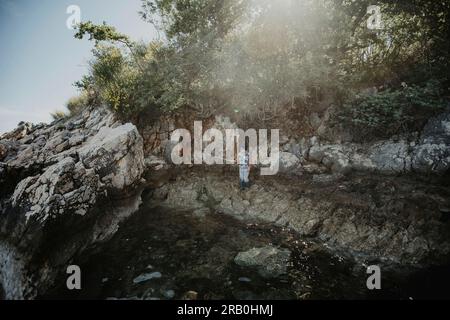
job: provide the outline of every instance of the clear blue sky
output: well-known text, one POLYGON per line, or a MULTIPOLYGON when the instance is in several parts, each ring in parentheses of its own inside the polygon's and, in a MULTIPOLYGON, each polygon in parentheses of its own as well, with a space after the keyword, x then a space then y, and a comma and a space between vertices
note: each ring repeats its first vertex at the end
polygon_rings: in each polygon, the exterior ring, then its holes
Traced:
POLYGON ((156 37, 156 32, 151 25, 142 21, 137 13, 140 9, 140 0, 0 0, 0 133, 13 129, 19 121, 42 122, 47 122, 51 120, 50 113, 56 110, 64 110, 65 102, 78 91, 72 86, 87 70, 87 62, 91 56, 92 43, 86 40, 78 40, 73 37, 74 31, 66 28, 66 22, 70 15, 66 13, 68 5, 78 5, 81 10, 81 21, 91 20, 96 23, 106 22, 116 27, 119 31, 128 35, 135 40, 143 40, 148 41, 156 37))

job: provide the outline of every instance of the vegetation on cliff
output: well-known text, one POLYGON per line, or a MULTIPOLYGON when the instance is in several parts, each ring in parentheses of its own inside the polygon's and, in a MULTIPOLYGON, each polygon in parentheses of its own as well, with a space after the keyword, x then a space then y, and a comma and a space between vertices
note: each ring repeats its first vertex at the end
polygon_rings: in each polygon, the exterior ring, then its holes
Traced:
POLYGON ((77 85, 89 98, 84 103, 106 103, 122 117, 134 119, 144 113, 173 113, 188 109, 197 112, 200 117, 207 117, 218 112, 238 115, 240 119, 261 124, 282 122, 291 114, 298 116, 328 110, 332 124, 357 132, 366 140, 404 132, 420 125, 444 105, 442 97, 448 94, 449 19, 450 3, 443 1, 379 1, 381 28, 367 28, 372 12, 368 13, 369 1, 327 0, 276 1, 262 0, 142 0, 141 18, 155 25, 163 35, 163 40, 146 43, 134 43, 114 28, 105 24, 97 25, 87 22, 80 24, 75 36, 80 39, 87 35, 96 42, 89 72, 77 85))

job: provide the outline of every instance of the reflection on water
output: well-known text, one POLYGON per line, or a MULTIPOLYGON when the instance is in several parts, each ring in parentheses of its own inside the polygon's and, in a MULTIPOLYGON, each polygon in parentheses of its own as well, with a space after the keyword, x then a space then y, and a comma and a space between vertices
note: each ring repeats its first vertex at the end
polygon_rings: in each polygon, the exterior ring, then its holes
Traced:
MULTIPOLYGON (((70 291, 65 288, 65 279, 61 278, 53 291, 46 298, 104 299, 109 298, 144 299, 180 299, 184 298, 211 299, 321 299, 408 298, 413 294, 419 294, 426 298, 434 288, 430 287, 426 293, 422 289, 430 284, 430 272, 420 273, 412 279, 401 280, 390 271, 382 273, 382 291, 372 292, 366 288, 367 274, 363 265, 335 254, 324 246, 301 238, 290 231, 263 225, 249 225, 226 216, 215 213, 197 216, 191 212, 169 210, 164 208, 151 208, 144 203, 140 210, 121 225, 118 231, 111 240, 91 248, 75 259, 74 263, 80 265, 82 272, 82 291, 70 291), (239 252, 269 244, 288 249, 292 252, 292 261, 286 275, 270 280, 263 278, 253 269, 240 267, 234 263, 234 258, 239 252)), ((434 279, 434 283, 441 283, 440 279, 434 279)))

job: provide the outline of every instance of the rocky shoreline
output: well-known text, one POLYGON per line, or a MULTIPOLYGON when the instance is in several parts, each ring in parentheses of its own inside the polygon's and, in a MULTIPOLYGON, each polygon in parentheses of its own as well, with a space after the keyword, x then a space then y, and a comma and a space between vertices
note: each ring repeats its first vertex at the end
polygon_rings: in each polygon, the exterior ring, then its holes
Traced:
POLYGON ((318 239, 334 248, 348 253, 357 258, 364 260, 374 260, 386 263, 400 263, 408 265, 414 265, 449 262, 450 244, 449 224, 446 219, 450 196, 448 188, 442 188, 438 185, 431 185, 409 177, 381 177, 366 175, 354 175, 350 177, 344 177, 332 175, 304 176, 300 179, 290 177, 264 178, 254 177, 254 182, 249 190, 240 191, 233 173, 226 174, 215 172, 201 173, 190 170, 183 174, 178 174, 174 180, 154 190, 153 197, 156 205, 162 205, 171 208, 182 208, 196 212, 200 215, 204 212, 223 213, 244 221, 271 224, 291 229, 303 236, 318 239))
MULTIPOLYGON (((120 122, 106 107, 87 109, 76 116, 46 125, 20 124, 17 129, 0 137, 0 282, 6 299, 25 299, 43 295, 62 268, 70 263, 72 257, 94 243, 106 240, 116 232, 120 223, 139 208, 141 191, 146 186, 151 189, 154 206, 191 210, 199 217, 207 212, 227 214, 241 220, 266 223, 289 228, 303 236, 317 239, 337 250, 342 250, 356 258, 411 265, 448 263, 450 254, 449 210, 450 206, 450 188, 438 175, 448 174, 450 163, 450 111, 431 119, 422 133, 367 145, 324 143, 317 138, 305 139, 284 136, 282 143, 282 175, 274 177, 254 177, 252 187, 243 193, 239 189, 233 167, 227 172, 219 168, 175 168, 164 157, 169 149, 168 138, 175 123, 154 124, 152 130, 138 130, 133 124, 120 122)), ((216 117, 212 125, 220 129, 233 125, 225 117, 216 117)))

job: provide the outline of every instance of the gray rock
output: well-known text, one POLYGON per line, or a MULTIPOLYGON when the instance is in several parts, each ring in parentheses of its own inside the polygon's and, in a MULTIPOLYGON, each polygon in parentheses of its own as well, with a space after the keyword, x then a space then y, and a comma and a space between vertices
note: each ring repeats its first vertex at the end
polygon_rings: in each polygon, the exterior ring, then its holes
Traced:
POLYGON ((247 283, 251 282, 251 279, 247 277, 240 277, 239 276, 238 281, 242 282, 246 282, 247 283))
POLYGON ((163 292, 163 296, 167 299, 173 299, 175 296, 175 291, 170 289, 168 290, 164 290, 163 292))
POLYGON ((255 267, 260 275, 266 278, 270 278, 277 277, 286 273, 288 264, 290 259, 291 252, 286 249, 281 249, 271 246, 267 246, 259 248, 253 248, 245 252, 241 252, 236 256, 234 260, 237 265, 244 267, 255 267))
MULTIPOLYGON (((0 182, 8 180, 8 193, 1 194, 2 200, 8 200, 0 215, 0 238, 28 250, 21 250, 19 254, 14 247, 8 247, 8 251, 15 254, 16 259, 6 259, 4 263, 0 263, 0 283, 14 283, 14 289, 8 285, 5 290, 6 297, 10 299, 32 298, 52 282, 61 265, 30 264, 36 252, 47 252, 47 256, 42 256, 40 261, 52 260, 65 266, 73 254, 93 242, 105 239, 117 231, 119 221, 127 216, 139 206, 140 193, 134 190, 139 183, 144 169, 143 144, 135 125, 120 123, 109 110, 103 107, 87 109, 72 118, 56 121, 49 125, 34 125, 23 123, 14 131, 4 134, 0 138, 0 146, 7 146, 0 151, 4 153, 0 169, 0 182), (63 241, 54 244, 54 250, 49 251, 45 233, 51 221, 52 228, 60 231, 70 245, 65 247, 63 241), (89 216, 90 224, 81 228, 85 234, 75 240, 70 229, 72 225, 88 223, 84 216, 89 216), (95 210, 100 199, 104 200, 106 194, 112 207, 101 211, 95 210), (129 207, 126 200, 115 201, 118 194, 122 200, 125 194, 132 191, 134 196, 128 198, 132 203, 129 207), (11 280, 11 269, 18 270, 16 278, 11 280)), ((0 243, 0 252, 4 243, 2 239, 0 243)))
POLYGON ((99 132, 84 144, 78 151, 80 159, 87 169, 94 169, 96 173, 100 175, 101 181, 114 188, 119 190, 130 186, 139 180, 144 170, 144 165, 143 144, 142 139, 134 125, 129 123, 112 128, 108 127, 102 127, 99 132))
POLYGON ((148 273, 142 274, 137 277, 133 279, 133 283, 137 284, 148 281, 152 279, 158 279, 162 277, 162 274, 159 272, 151 272, 153 273, 148 273))
MULTIPOLYGON (((414 171, 425 173, 434 173, 444 172, 450 169, 450 109, 442 114, 429 120, 422 132, 418 141, 415 141, 418 136, 414 133, 404 137, 367 144, 345 143, 347 144, 331 144, 321 143, 316 136, 310 139, 310 146, 309 153, 305 157, 307 161, 318 163, 325 166, 334 172, 345 173, 352 170, 363 171, 375 171, 389 174, 404 173, 414 171)), ((309 164, 303 163, 304 166, 309 164)))
POLYGON ((295 155, 291 153, 285 152, 280 152, 280 161, 279 172, 289 172, 291 173, 297 170, 300 164, 300 159, 295 155))
POLYGON ((372 162, 377 171, 391 173, 401 172, 405 172, 410 171, 411 165, 411 158, 409 154, 409 146, 406 141, 400 140, 402 141, 396 142, 390 141, 377 144, 370 148, 368 157, 372 162))
POLYGON ((319 162, 328 167, 334 172, 343 173, 347 172, 351 170, 351 166, 349 154, 352 152, 349 149, 342 145, 325 145, 315 144, 310 148, 309 155, 309 159, 313 161, 319 162))

